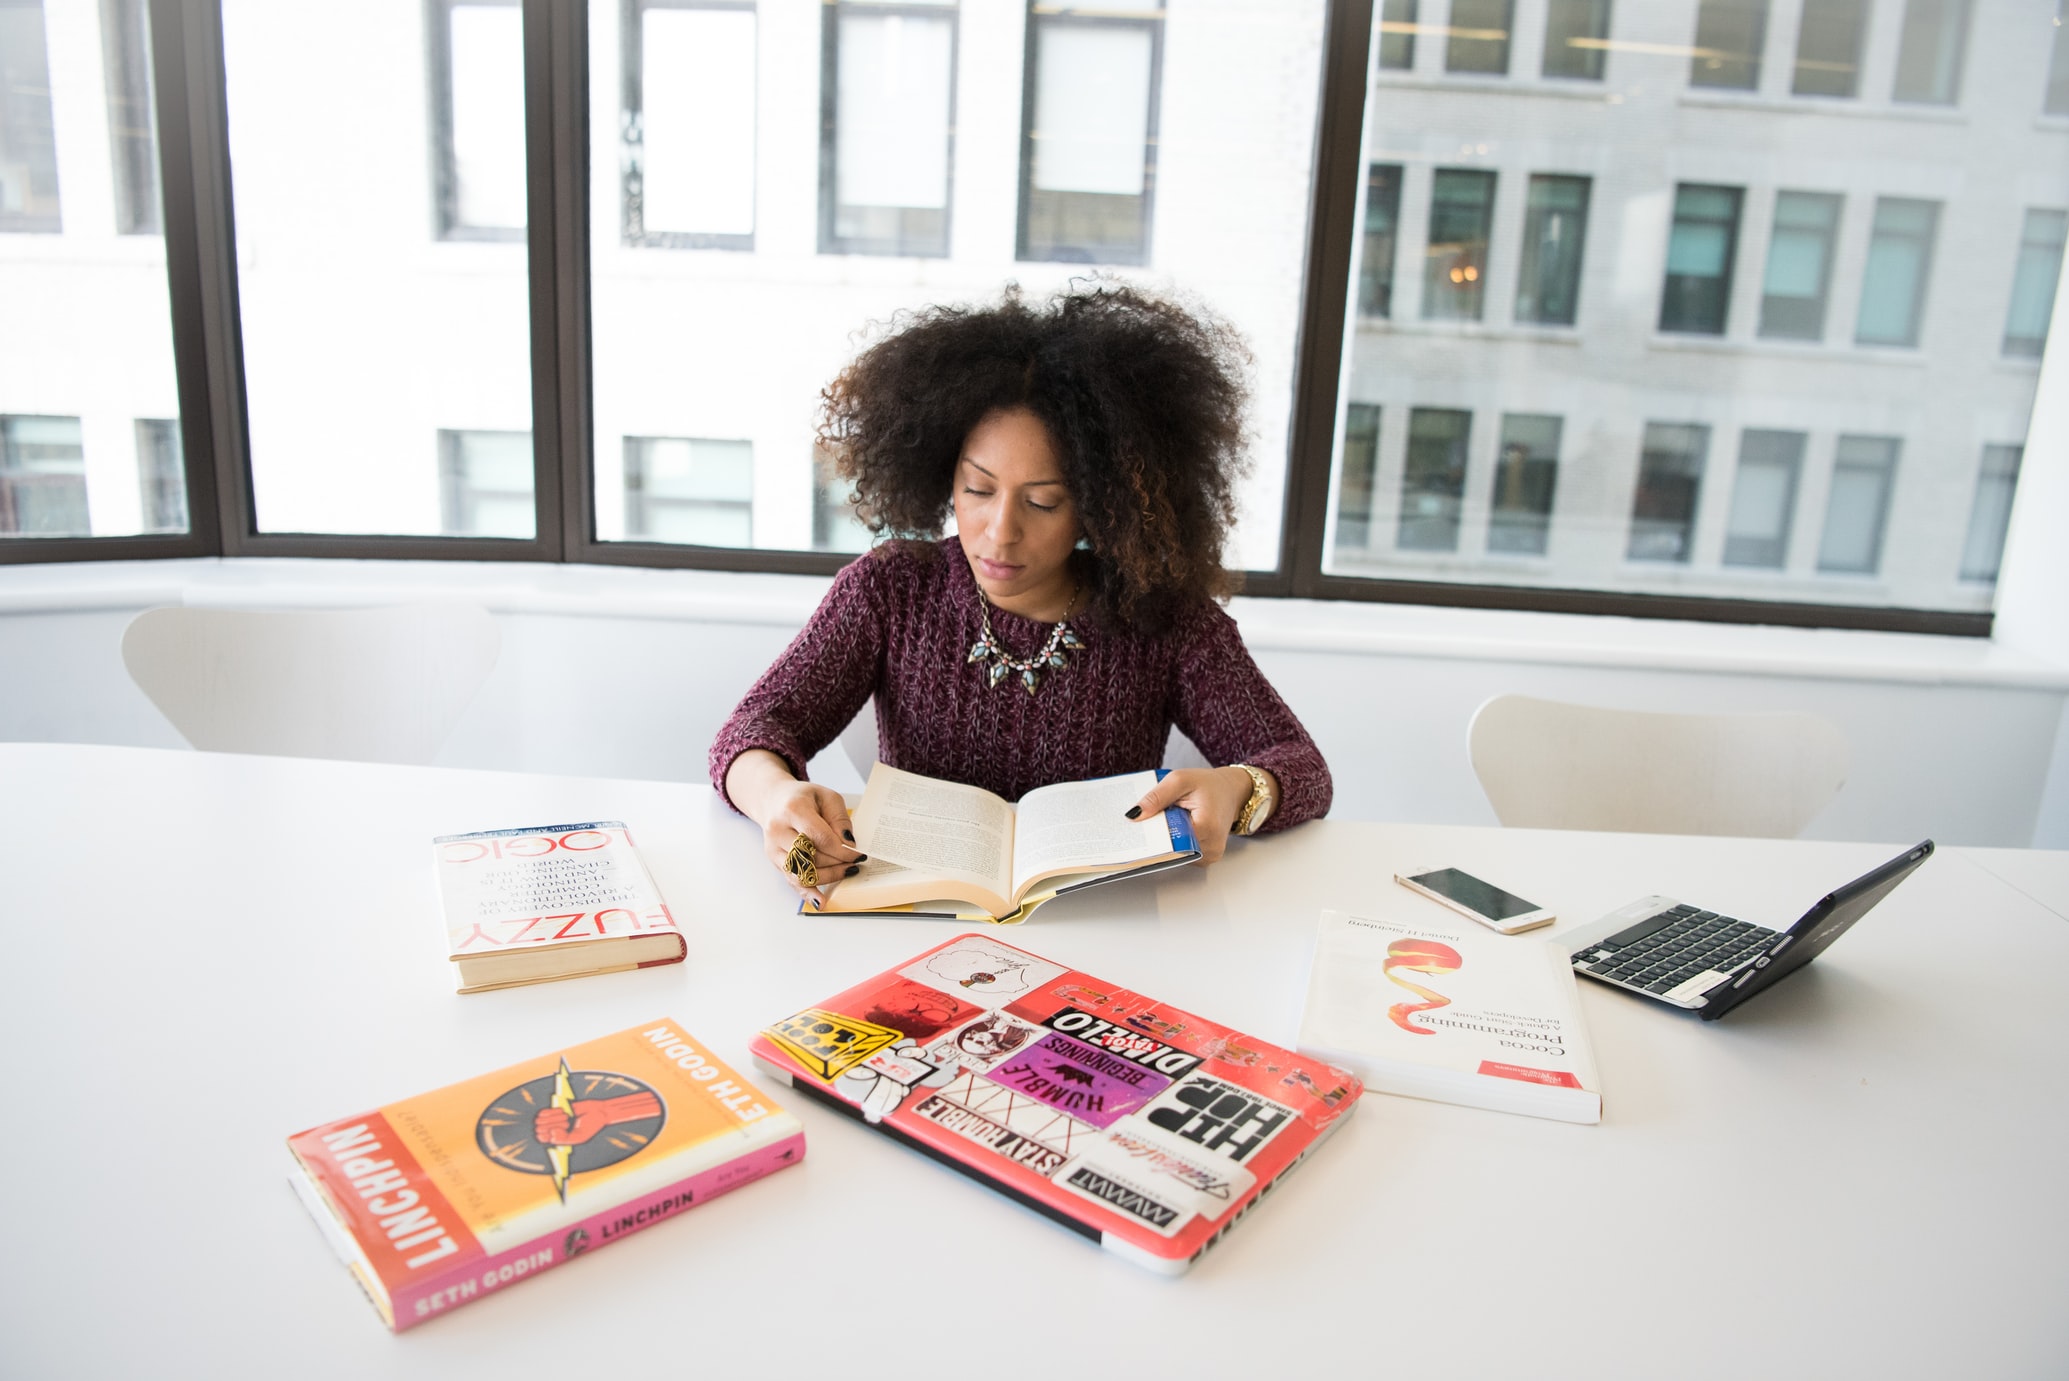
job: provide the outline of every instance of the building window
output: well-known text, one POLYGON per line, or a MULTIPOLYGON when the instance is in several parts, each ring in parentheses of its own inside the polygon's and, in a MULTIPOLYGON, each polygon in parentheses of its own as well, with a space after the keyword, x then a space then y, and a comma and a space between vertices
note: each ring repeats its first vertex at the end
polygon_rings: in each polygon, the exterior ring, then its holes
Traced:
POLYGON ((2026 213, 2014 277, 2003 348, 2005 355, 2039 357, 2043 352, 2054 305, 2060 268, 2064 257, 2065 239, 2069 239, 2069 214, 2059 210, 2029 209, 2026 213))
POLYGON ((43 7, 40 3, 0 3, 0 232, 60 232, 61 222, 51 92, 43 7))
POLYGON ((754 471, 753 447, 750 441, 624 437, 624 495, 627 539, 721 547, 752 547, 754 471))
POLYGON ((1633 501, 1627 556, 1632 560, 1687 564, 1690 558, 1697 507, 1711 430, 1707 425, 1650 422, 1646 424, 1638 479, 1633 501))
POLYGON ((1834 245, 1843 198, 1836 194, 1784 191, 1778 193, 1763 290, 1759 330, 1762 337, 1816 341, 1822 339, 1834 245))
POLYGON ((1892 100, 1901 102, 1952 106, 1959 100, 1968 26, 1968 0, 1905 0, 1892 100))
POLYGON ((1023 102, 1023 148, 1018 257, 1023 260, 1141 265, 1149 261, 1162 46, 1162 7, 1136 4, 1101 7, 1095 14, 1031 5, 1028 12, 1028 76, 1023 102))
POLYGON ((1411 412, 1396 541, 1398 550, 1450 552, 1457 551, 1471 421, 1470 411, 1416 407, 1411 412))
POLYGON ((1445 56, 1447 72, 1506 75, 1508 71, 1513 0, 1452 0, 1449 32, 1445 56))
POLYGON ((1919 340, 1925 294, 1935 243, 1939 203, 1885 196, 1877 201, 1863 282, 1855 339, 1858 344, 1915 347, 1919 340))
POLYGON ((446 239, 523 240, 526 223, 526 179, 522 15, 516 0, 431 0, 429 48, 432 66, 438 235, 446 239))
POLYGON ((0 416, 0 535, 38 537, 85 536, 91 533, 80 418, 53 416, 0 416))
POLYGON ((1767 22, 1767 0, 1700 0, 1689 79, 1692 86, 1754 91, 1759 85, 1767 22))
POLYGON ((1737 471, 1734 478, 1722 562, 1728 566, 1781 569, 1786 561, 1806 436, 1802 432, 1748 429, 1742 433, 1737 471))
POLYGON ((935 3, 866 3, 862 0, 843 0, 823 7, 820 252, 944 258, 948 252, 955 83, 956 8, 952 0, 935 3))
POLYGON ((661 247, 751 250, 754 246, 756 178, 757 16, 752 0, 626 0, 623 10, 621 144, 624 244, 661 247))
POLYGON ((1352 403, 1347 406, 1343 447, 1343 464, 1339 473, 1335 543, 1339 551, 1368 549, 1373 538, 1372 521, 1376 491, 1381 410, 1377 405, 1352 403))
POLYGON ((146 418, 135 423, 143 528, 152 533, 187 532, 189 525, 182 446, 177 421, 146 418))
POLYGON ((1425 320, 1481 320, 1488 239, 1491 224, 1496 174, 1490 171, 1439 168, 1434 173, 1422 308, 1425 320))
MULTIPOLYGON (((153 77, 150 56, 148 9, 145 0, 102 0, 101 13, 111 151, 113 155, 116 225, 120 234, 162 234, 153 77)), ((185 529, 184 515, 179 530, 185 529)))
POLYGON ((444 535, 528 539, 535 535, 533 487, 534 455, 530 432, 511 431, 439 431, 441 529, 444 535))
POLYGON ((1359 314, 1377 318, 1390 318, 1402 174, 1401 165, 1377 164, 1369 167, 1365 218, 1359 268, 1359 314))
POLYGON ((1885 525, 1901 443, 1897 438, 1865 436, 1841 436, 1838 441, 1817 565, 1822 573, 1873 575, 1879 568, 1885 525))
POLYGON ((1735 187, 1680 184, 1677 188, 1659 326, 1660 331, 1720 335, 1725 331, 1743 190, 1735 187))
POLYGON ((851 487, 838 473, 829 454, 821 448, 814 447, 814 493, 812 547, 816 551, 863 552, 871 546, 872 535, 856 515, 851 487))
POLYGON ((2069 114, 2069 0, 2059 0, 2052 28, 2052 53, 2043 109, 2050 114, 2069 114))
POLYGON ((1380 16, 1380 37, 1378 51, 1378 66, 1383 70, 1407 71, 1413 69, 1417 18, 1417 0, 1384 0, 1380 16))
POLYGON ((1518 322, 1572 326, 1576 319, 1591 183, 1585 176, 1533 175, 1529 181, 1515 313, 1518 322))
POLYGON ((1866 24, 1867 0, 1804 0, 1791 91, 1797 95, 1851 98, 1858 94, 1859 65, 1866 24))
POLYGON ((1487 542, 1489 552, 1538 556, 1546 555, 1563 423, 1559 416, 1508 414, 1503 417, 1500 450, 1495 470, 1487 542))
POLYGON ((1549 0, 1541 71, 1544 77, 1600 81, 1603 77, 1610 17, 1610 0, 1549 0))
POLYGON ((2016 445, 1985 445, 1960 568, 1962 580, 1994 583, 1999 572, 2024 447, 2016 445))

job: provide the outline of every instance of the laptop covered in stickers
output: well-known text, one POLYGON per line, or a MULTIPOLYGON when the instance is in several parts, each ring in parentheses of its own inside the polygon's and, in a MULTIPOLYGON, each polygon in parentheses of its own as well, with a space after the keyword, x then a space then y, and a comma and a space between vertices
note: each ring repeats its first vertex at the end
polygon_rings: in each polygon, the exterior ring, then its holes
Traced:
POLYGON ((1352 1114, 1363 1091, 1356 1076, 983 935, 966 933, 767 1027, 750 1044, 756 1062, 771 1076, 1137 1262, 1169 1274, 1180 1274, 1352 1114))

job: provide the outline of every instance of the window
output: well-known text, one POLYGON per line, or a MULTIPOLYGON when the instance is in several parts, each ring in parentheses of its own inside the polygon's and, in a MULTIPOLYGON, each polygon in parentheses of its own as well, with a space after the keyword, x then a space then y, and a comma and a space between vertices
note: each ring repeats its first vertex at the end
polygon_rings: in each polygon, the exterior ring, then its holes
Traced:
POLYGON ((1458 547, 1471 415, 1468 411, 1434 408, 1416 408, 1411 411, 1396 541, 1399 550, 1452 553, 1458 547))
POLYGON ((1861 49, 1866 26, 1866 0, 1804 0, 1792 84, 1793 94, 1846 98, 1857 96, 1861 49))
POLYGON ((2058 0, 2052 26, 2052 51, 2043 108, 2048 114, 2069 114, 2069 0, 2058 0))
POLYGON ((2024 447, 2015 445, 1986 445, 1983 452, 1960 570, 1962 580, 1994 583, 1999 571, 2024 447))
POLYGON ((1109 7, 1094 14, 1052 13, 1030 3, 1028 24, 1030 74, 1024 99, 1021 216, 1018 255, 1020 259, 1140 265, 1148 262, 1155 167, 1162 17, 1157 7, 1109 7), (1115 11, 1130 8, 1144 9, 1140 18, 1115 11))
POLYGON ((522 239, 526 220, 525 136, 521 13, 516 0, 433 0, 431 41, 434 63, 437 169, 436 191, 439 235, 455 239, 522 239))
POLYGON ((1448 72, 1506 75, 1509 67, 1509 46, 1513 0, 1452 0, 1445 66, 1448 72))
POLYGON ((80 419, 75 417, 41 416, 0 416, 0 535, 33 537, 84 536, 91 532, 80 419))
POLYGON ((1898 438, 1842 435, 1838 440, 1817 567, 1823 573, 1873 575, 1879 570, 1885 524, 1901 442, 1898 438))
POLYGON ((2069 238, 2069 214, 2059 210, 2030 209, 2025 212, 2023 233, 2016 263, 2003 348, 2005 355, 2038 357, 2043 353, 2053 310, 2060 268, 2064 257, 2065 238, 2069 238))
POLYGON ((1361 549, 1371 546, 1373 513, 1377 479, 1381 408, 1376 405, 1352 403, 1347 410, 1344 444, 1345 462, 1339 473, 1335 543, 1339 546, 1361 549))
POLYGON ((1368 171, 1365 220, 1359 267, 1359 314, 1384 319, 1391 316, 1396 237, 1400 206, 1402 169, 1400 165, 1372 165, 1368 171))
POLYGON ((1892 97, 1894 101, 1952 106, 1959 99, 1968 28, 1968 0, 1904 0, 1904 10, 1892 97))
POLYGON ((38 1, 0 0, 0 232, 58 232, 61 228, 54 125, 43 7, 38 1))
POLYGON ((1434 175, 1425 268, 1422 313, 1424 319, 1477 321, 1482 318, 1484 281, 1496 175, 1492 172, 1439 168, 1434 175))
POLYGON ((721 0, 629 0, 625 20, 620 121, 624 244, 749 251, 754 245, 756 180, 757 16, 753 4, 721 0))
POLYGON ((1800 471, 1807 438, 1802 432, 1748 429, 1742 433, 1722 559, 1727 566, 1781 569, 1786 563, 1800 471))
POLYGON ((1603 77, 1610 17, 1610 0, 1549 0, 1541 71, 1544 77, 1600 81, 1603 77))
POLYGON ((1701 424, 1646 423, 1638 478, 1632 507, 1627 557, 1635 561, 1689 563, 1693 543, 1694 525, 1711 429, 1701 424))
POLYGON ((1700 0, 1689 77, 1691 86, 1755 91, 1759 85, 1767 22, 1767 0, 1700 0))
POLYGON ((943 258, 948 252, 955 81, 956 6, 952 3, 870 3, 844 0, 824 6, 825 41, 822 77, 821 196, 820 252, 943 258))
POLYGON ((754 455, 751 441, 628 437, 624 439, 625 526, 628 539, 714 546, 747 547, 753 546, 754 455))
POLYGON ((1843 199, 1836 194, 1784 191, 1778 193, 1763 290, 1759 330, 1762 337, 1815 341, 1823 338, 1833 248, 1843 199))
POLYGON ((1915 347, 1919 340, 1926 287, 1933 255, 1939 209, 1937 202, 1885 197, 1877 200, 1855 337, 1858 344, 1915 347))
POLYGON ((1572 326, 1576 319, 1591 180, 1582 176, 1532 175, 1529 184, 1515 313, 1518 322, 1572 326))
POLYGON ((812 548, 816 551, 849 553, 868 550, 872 535, 857 517, 850 499, 850 487, 838 476, 827 453, 815 448, 814 465, 812 548))
POLYGON ((1417 19, 1417 0, 1383 0, 1379 16, 1378 66, 1383 70, 1408 71, 1414 66, 1417 19))
MULTIPOLYGON (((146 0, 102 0, 101 14, 110 143, 113 157, 116 227, 121 234, 162 234, 154 93, 149 55, 149 24, 146 0)), ((183 502, 177 530, 185 530, 183 502)))
POLYGON ((172 420, 144 419, 135 424, 143 531, 164 533, 187 532, 189 525, 183 459, 178 424, 172 420))
MULTIPOLYGON (((271 539, 288 534, 511 537, 517 530, 513 499, 489 523, 466 498, 473 450, 446 436, 489 432, 517 438, 533 432, 520 12, 517 6, 433 1, 405 18, 342 27, 322 8, 260 0, 222 0, 224 90, 238 261, 236 280, 251 511, 232 511, 223 528, 271 539), (441 210, 426 206, 427 150, 441 210)), ((172 416, 165 402, 132 407, 132 417, 172 416)), ((508 464, 529 494, 531 461, 508 464)), ((516 554, 500 543, 485 553, 502 559, 516 554)), ((617 197, 599 197, 616 221, 617 197)), ((615 225, 597 239, 615 249, 615 225)), ((247 555, 280 549, 261 540, 247 555)), ((537 528, 527 505, 523 535, 537 528)))
POLYGON ((443 431, 439 431, 441 529, 445 534, 485 537, 528 538, 534 535, 533 477, 534 473, 532 441, 528 432, 443 431))
POLYGON ((1684 184, 1677 187, 1659 325, 1660 331, 1720 335, 1725 332, 1743 188, 1684 184))
POLYGON ((1503 416, 1500 451, 1495 470, 1487 544, 1489 552, 1543 557, 1547 549, 1563 422, 1558 416, 1510 414, 1503 416))

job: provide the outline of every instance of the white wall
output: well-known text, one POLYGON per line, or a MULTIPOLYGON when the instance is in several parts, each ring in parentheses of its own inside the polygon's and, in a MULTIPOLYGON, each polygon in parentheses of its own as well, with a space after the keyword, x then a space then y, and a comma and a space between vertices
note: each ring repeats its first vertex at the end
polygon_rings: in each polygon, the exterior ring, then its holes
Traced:
MULTIPOLYGON (((2069 847, 2058 818, 2036 837, 2042 803, 2062 794, 2061 764, 2049 793, 2050 750, 2069 690, 2069 669, 1990 641, 1441 609, 1238 600, 1234 609, 1262 666, 1312 731, 1336 774, 1339 817, 1493 824, 1466 758, 1465 727, 1478 702, 1503 690, 1654 710, 1808 709, 1834 718, 1856 747, 1849 785, 1806 833, 1817 838, 2069 847)), ((788 640, 826 584, 820 579, 672 571, 448 563, 197 561, 20 568, 0 571, 0 738, 179 746, 179 737, 128 680, 118 656, 122 626, 141 607, 176 602, 257 607, 383 603, 431 597, 478 599, 501 615, 506 639, 501 662, 437 761, 450 766, 702 781, 706 746, 739 695, 788 640)), ((822 755, 816 771, 842 787, 855 784, 837 747, 822 755)))

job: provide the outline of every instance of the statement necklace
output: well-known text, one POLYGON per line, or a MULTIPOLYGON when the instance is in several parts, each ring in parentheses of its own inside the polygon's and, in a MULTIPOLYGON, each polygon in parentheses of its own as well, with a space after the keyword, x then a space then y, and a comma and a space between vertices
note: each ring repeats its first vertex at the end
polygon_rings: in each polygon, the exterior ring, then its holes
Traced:
POLYGON ((1083 643, 1067 623, 1078 602, 1080 591, 1076 589, 1063 617, 1055 623, 1041 649, 1029 658, 1014 658, 994 633, 989 620, 990 604, 980 587, 981 626, 980 637, 972 646, 966 658, 966 664, 990 660, 985 672, 988 688, 995 688, 1012 672, 1017 672, 1020 683, 1030 696, 1034 694, 1044 671, 1060 670, 1067 666, 1066 651, 1081 650, 1083 643))

